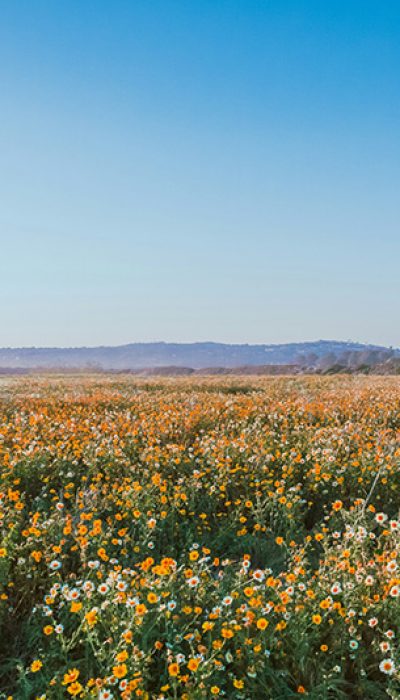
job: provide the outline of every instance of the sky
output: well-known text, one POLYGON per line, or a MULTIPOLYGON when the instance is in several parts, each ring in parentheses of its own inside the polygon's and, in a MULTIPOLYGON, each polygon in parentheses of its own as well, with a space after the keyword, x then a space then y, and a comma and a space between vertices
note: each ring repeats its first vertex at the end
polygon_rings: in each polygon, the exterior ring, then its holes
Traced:
POLYGON ((205 341, 264 343, 324 339, 353 340, 400 346, 400 2, 394 0, 139 0, 1 0, 0 17, 0 346, 119 344, 138 341, 205 341))

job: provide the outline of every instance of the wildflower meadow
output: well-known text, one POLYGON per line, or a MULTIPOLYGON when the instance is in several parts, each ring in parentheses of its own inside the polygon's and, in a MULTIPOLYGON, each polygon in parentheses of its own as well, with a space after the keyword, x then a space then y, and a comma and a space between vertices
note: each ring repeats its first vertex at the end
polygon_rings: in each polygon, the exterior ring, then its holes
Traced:
POLYGON ((5 700, 60 700, 66 698, 112 700, 288 699, 302 696, 315 700, 400 698, 400 521, 400 378, 355 376, 262 378, 148 378, 95 375, 4 377, 0 380, 0 699, 5 700))

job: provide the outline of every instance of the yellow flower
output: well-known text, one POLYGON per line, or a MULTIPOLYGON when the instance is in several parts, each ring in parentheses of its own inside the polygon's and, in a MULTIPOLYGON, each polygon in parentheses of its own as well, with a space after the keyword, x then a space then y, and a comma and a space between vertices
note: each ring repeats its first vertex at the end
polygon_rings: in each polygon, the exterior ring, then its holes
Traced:
POLYGON ((168 667, 168 672, 171 677, 175 677, 179 674, 180 670, 180 668, 178 664, 176 663, 170 663, 168 667))
POLYGON ((209 631, 213 629, 215 623, 207 621, 205 621, 202 625, 202 629, 205 631, 209 631))
POLYGON ((82 692, 83 690, 83 686, 77 681, 67 687, 67 690, 70 695, 75 696, 82 692))
POLYGON ((190 671, 191 670, 193 672, 197 671, 198 668, 200 664, 200 661, 197 659, 191 658, 187 664, 190 671))
POLYGON ((97 623, 98 619, 97 615, 97 611, 96 609, 92 609, 92 610, 85 614, 85 619, 90 627, 94 626, 97 623))
POLYGON ((269 624, 269 621, 262 617, 257 620, 257 627, 259 630, 263 630, 267 628, 269 624))
POLYGON ((124 678, 127 674, 127 669, 128 671, 126 664, 122 663, 122 664, 114 666, 112 670, 113 670, 113 675, 118 679, 124 678))
POLYGON ((78 678, 80 674, 79 670, 75 668, 69 670, 68 671, 64 676, 62 683, 64 685, 68 685, 74 683, 78 678))
POLYGON ((41 660, 34 660, 31 665, 30 668, 31 671, 34 672, 34 673, 38 671, 42 668, 43 664, 41 660))

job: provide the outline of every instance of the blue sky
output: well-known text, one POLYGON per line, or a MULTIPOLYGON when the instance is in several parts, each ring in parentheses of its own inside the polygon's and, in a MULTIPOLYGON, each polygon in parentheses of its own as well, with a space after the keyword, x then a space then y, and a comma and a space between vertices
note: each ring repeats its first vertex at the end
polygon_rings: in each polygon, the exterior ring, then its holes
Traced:
POLYGON ((360 340, 400 346, 400 3, 396 0, 286 0, 141 0, 85 1, 3 0, 0 6, 0 205, 0 346, 110 344, 143 340, 267 342, 328 338, 360 340))

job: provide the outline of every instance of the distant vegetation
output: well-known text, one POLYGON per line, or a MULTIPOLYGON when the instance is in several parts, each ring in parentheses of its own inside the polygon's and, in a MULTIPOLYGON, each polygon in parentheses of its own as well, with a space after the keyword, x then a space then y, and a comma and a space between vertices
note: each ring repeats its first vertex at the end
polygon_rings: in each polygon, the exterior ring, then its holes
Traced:
POLYGON ((77 370, 82 369, 95 371, 104 370, 136 370, 169 374, 190 374, 198 370, 204 373, 228 373, 232 370, 243 373, 269 374, 299 372, 371 371, 379 367, 381 372, 397 372, 398 366, 396 358, 400 359, 400 351, 376 346, 350 342, 321 341, 272 345, 227 344, 206 342, 190 343, 134 343, 117 347, 41 348, 0 348, 0 371, 35 369, 77 370))
POLYGON ((233 366, 226 366, 210 365, 198 368, 190 366, 170 364, 153 365, 147 364, 138 368, 131 366, 135 363, 126 358, 126 365, 120 368, 108 368, 96 363, 79 364, 79 358, 75 357, 76 365, 64 364, 53 364, 48 356, 42 358, 40 349, 36 350, 37 355, 30 355, 29 362, 25 355, 17 357, 25 361, 25 365, 17 366, 11 363, 0 367, 0 374, 26 374, 40 371, 64 373, 82 372, 101 373, 113 372, 118 373, 128 373, 149 376, 153 375, 162 376, 219 375, 271 375, 314 374, 400 374, 400 353, 392 349, 376 349, 366 348, 361 350, 342 350, 336 353, 331 350, 323 354, 318 354, 314 351, 310 352, 300 352, 296 355, 291 363, 281 364, 274 363, 254 364, 240 364, 233 366), (32 364, 34 356, 39 364, 32 364))

